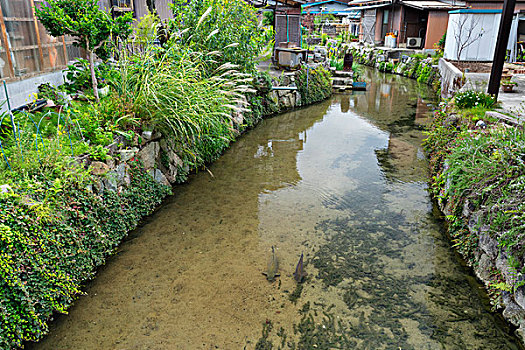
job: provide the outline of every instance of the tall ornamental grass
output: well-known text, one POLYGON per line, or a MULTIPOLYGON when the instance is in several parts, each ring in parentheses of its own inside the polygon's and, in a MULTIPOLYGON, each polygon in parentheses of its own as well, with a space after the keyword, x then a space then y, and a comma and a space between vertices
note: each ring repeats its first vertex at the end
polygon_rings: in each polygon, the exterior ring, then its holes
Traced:
POLYGON ((237 71, 238 66, 226 62, 211 72, 207 64, 212 56, 217 56, 221 53, 198 53, 173 45, 166 49, 153 46, 147 47, 142 53, 135 55, 122 54, 119 64, 121 76, 114 87, 120 98, 128 101, 127 105, 132 110, 128 114, 136 116, 142 125, 146 124, 170 136, 185 154, 192 154, 195 158, 204 157, 203 161, 208 161, 207 157, 198 154, 203 140, 221 140, 217 152, 221 152, 235 136, 235 127, 231 114, 248 111, 244 94, 252 91, 249 84, 253 78, 249 75, 237 71))

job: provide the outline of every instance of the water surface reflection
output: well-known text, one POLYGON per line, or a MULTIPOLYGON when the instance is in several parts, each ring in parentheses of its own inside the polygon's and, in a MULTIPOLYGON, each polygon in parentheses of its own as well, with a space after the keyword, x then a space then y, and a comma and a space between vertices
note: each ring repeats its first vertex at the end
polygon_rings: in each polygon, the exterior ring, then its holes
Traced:
POLYGON ((261 336, 262 325, 274 325, 265 341, 284 348, 319 349, 468 349, 517 348, 516 341, 488 308, 478 285, 460 264, 443 233, 443 227, 432 215, 434 209, 426 191, 426 162, 421 149, 422 128, 433 100, 432 93, 409 79, 366 71, 370 84, 366 93, 335 96, 329 101, 267 120, 243 137, 210 168, 214 176, 204 172, 193 176, 190 183, 176 188, 175 193, 149 221, 126 241, 66 317, 61 317, 52 328, 51 335, 35 348, 50 349, 244 349, 254 349, 261 336), (272 244, 281 260, 281 279, 273 283, 267 282, 262 274, 272 244), (289 296, 297 289, 291 274, 302 251, 309 277, 295 303, 289 296))

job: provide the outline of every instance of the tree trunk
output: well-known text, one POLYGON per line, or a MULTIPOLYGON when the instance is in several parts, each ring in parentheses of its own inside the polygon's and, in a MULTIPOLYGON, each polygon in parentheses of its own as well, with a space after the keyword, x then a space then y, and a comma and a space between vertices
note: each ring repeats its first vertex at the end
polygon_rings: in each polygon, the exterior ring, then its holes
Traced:
MULTIPOLYGON (((97 103, 100 102, 97 85, 98 86, 95 72, 94 63, 94 55, 93 51, 88 49, 90 69, 91 75, 93 92, 97 103)), ((89 49, 89 40, 87 40, 87 46, 89 49)))

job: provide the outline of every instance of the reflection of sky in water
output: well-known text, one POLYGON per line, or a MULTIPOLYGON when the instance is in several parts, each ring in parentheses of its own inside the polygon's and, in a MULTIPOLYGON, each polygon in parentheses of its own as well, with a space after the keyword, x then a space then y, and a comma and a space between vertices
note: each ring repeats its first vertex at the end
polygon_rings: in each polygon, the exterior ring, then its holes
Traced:
POLYGON ((351 169, 355 168, 363 161, 358 153, 362 152, 366 144, 369 154, 368 160, 375 161, 372 151, 376 148, 383 148, 387 146, 388 135, 351 112, 345 115, 337 111, 333 106, 329 111, 330 117, 326 117, 323 122, 315 125, 307 131, 309 140, 305 143, 303 151, 299 152, 297 158, 298 170, 303 182, 336 192, 347 189, 353 182, 361 179, 346 179, 349 181, 342 181, 342 177, 351 169))
MULTIPOLYGON (((282 326, 292 341, 295 336, 292 328, 302 320, 300 309, 307 301, 317 314, 315 321, 320 326, 328 314, 341 322, 347 342, 338 349, 514 349, 514 341, 483 304, 486 300, 478 295, 480 287, 458 262, 440 224, 430 215, 433 208, 426 190, 426 164, 421 148, 421 123, 433 97, 411 80, 364 70, 370 88, 365 92, 334 96, 328 101, 266 120, 241 138, 209 168, 214 177, 203 171, 193 176, 189 184, 175 188, 175 195, 139 230, 119 248, 119 253, 104 267, 87 291, 88 296, 80 299, 38 349, 241 349, 252 349, 261 333, 261 324, 271 319, 274 323, 273 338, 282 326), (296 305, 287 298, 296 286, 292 274, 302 252, 310 276, 296 305), (275 246, 281 265, 281 279, 271 285, 262 275, 271 246, 275 246)), ((330 334, 328 324, 319 334, 330 334)), ((280 339, 274 339, 275 349, 280 339)))
POLYGON ((507 336, 503 327, 487 310, 469 281, 472 277, 459 265, 441 228, 432 215, 433 207, 426 190, 426 161, 420 145, 423 137, 415 122, 416 113, 427 113, 426 103, 411 89, 392 81, 372 85, 365 95, 336 95, 323 118, 296 137, 304 142, 296 157, 299 182, 259 196, 259 232, 265 245, 276 243, 285 259, 287 250, 297 254, 304 250, 308 253, 312 279, 305 286, 301 302, 310 301, 319 315, 326 310, 326 306, 335 305, 331 312, 343 321, 340 332, 346 334, 346 341, 338 344, 346 348, 393 349, 442 349, 515 348, 515 339, 507 336), (482 336, 489 329, 497 329, 482 336))

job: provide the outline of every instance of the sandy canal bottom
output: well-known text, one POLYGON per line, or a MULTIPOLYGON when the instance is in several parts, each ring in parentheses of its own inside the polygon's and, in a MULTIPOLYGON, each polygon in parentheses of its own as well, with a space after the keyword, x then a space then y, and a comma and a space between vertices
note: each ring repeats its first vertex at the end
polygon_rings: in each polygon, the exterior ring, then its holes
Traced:
POLYGON ((46 339, 28 348, 39 349, 271 349, 358 349, 518 349, 517 343, 503 323, 491 312, 480 286, 462 265, 452 250, 426 191, 426 161, 421 148, 422 132, 434 95, 411 80, 367 71, 370 86, 366 93, 335 96, 329 101, 267 120, 244 136, 210 168, 213 178, 206 171, 193 176, 189 184, 176 187, 174 193, 152 217, 126 240, 66 316, 61 316, 54 322, 46 339), (291 293, 299 294, 292 273, 302 251, 309 275, 297 300, 290 301, 291 293), (261 273, 265 269, 272 245, 279 256, 281 277, 271 284, 261 273))

